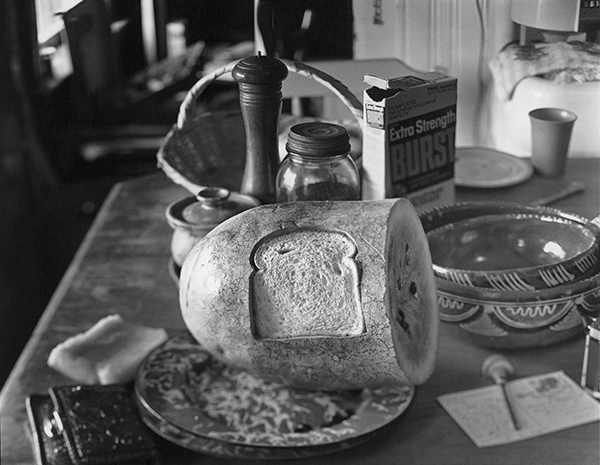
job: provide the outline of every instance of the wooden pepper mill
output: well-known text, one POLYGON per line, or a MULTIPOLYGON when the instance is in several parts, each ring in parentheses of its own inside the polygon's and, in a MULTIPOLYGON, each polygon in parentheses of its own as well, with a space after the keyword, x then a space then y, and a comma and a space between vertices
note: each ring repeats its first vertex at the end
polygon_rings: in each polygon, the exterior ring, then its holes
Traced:
POLYGON ((284 63, 274 57, 262 56, 259 51, 259 55, 246 58, 237 63, 232 72, 233 77, 239 84, 239 96, 246 135, 246 162, 240 190, 242 194, 253 196, 263 203, 275 203, 275 182, 279 164, 278 139, 278 127, 282 104, 282 83, 288 75, 288 70, 284 63))

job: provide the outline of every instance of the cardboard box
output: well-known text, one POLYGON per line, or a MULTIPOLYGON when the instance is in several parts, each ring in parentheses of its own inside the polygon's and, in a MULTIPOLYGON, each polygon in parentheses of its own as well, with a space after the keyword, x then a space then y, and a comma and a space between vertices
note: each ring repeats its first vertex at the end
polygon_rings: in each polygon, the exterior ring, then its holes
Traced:
POLYGON ((365 76, 365 80, 371 87, 364 91, 364 114, 362 194, 364 199, 377 199, 403 197, 409 199, 418 211, 455 202, 454 177, 457 79, 437 72, 425 73, 416 73, 388 80, 371 74, 365 76))

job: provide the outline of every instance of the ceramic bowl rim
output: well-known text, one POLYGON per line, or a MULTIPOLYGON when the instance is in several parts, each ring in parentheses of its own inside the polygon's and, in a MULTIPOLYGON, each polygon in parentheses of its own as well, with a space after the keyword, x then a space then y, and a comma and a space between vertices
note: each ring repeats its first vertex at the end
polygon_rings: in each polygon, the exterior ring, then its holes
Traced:
MULTIPOLYGON (((594 225, 592 221, 579 215, 561 210, 553 207, 522 204, 514 202, 496 201, 469 201, 443 205, 430 208, 418 214, 422 222, 430 219, 435 216, 439 218, 443 215, 450 212, 457 212, 484 209, 496 209, 500 213, 521 213, 527 212, 537 214, 545 213, 558 216, 565 219, 569 219, 575 222, 585 225, 598 235, 600 235, 600 227, 594 225)), ((473 216, 469 216, 461 219, 469 218, 473 216)))
POLYGON ((468 222, 476 222, 476 220, 488 217, 516 217, 544 219, 547 218, 558 223, 568 224, 584 231, 584 235, 591 235, 592 239, 585 249, 563 261, 549 264, 542 264, 533 266, 510 268, 494 270, 475 270, 445 266, 434 263, 432 263, 436 275, 443 278, 440 274, 457 273, 478 278, 483 278, 487 275, 493 275, 498 276, 512 274, 516 274, 523 276, 545 270, 549 270, 559 266, 569 266, 585 257, 593 257, 593 265, 584 273, 580 276, 589 276, 589 274, 597 265, 600 260, 598 254, 600 246, 600 237, 586 224, 556 215, 543 213, 538 214, 513 212, 514 213, 496 213, 461 219, 457 221, 441 225, 426 232, 428 238, 430 234, 443 229, 449 229, 458 224, 468 222))

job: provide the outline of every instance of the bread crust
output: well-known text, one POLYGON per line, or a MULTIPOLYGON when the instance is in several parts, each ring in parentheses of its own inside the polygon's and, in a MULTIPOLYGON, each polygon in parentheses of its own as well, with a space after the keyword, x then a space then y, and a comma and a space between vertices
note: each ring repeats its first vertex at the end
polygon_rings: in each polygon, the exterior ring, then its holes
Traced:
MULTIPOLYGON (((413 384, 403 371, 395 352, 387 306, 386 256, 388 220, 392 207, 400 201, 399 208, 411 210, 410 227, 421 226, 413 207, 407 200, 387 199, 376 201, 308 202, 264 205, 240 214, 216 227, 193 249, 184 262, 180 280, 180 304, 183 318, 191 333, 211 354, 228 365, 247 370, 260 377, 301 388, 318 389, 356 389, 388 383, 413 384), (359 270, 357 283, 364 330, 357 335, 343 336, 315 336, 280 338, 261 338, 252 322, 252 276, 257 267, 252 258, 268 235, 284 231, 296 231, 304 228, 343 232, 357 248, 352 259, 359 270)), ((430 307, 422 317, 430 320, 429 313, 437 311, 430 307)), ((258 257, 258 269, 262 264, 262 257, 258 257)), ((426 366, 425 371, 430 372, 432 367, 426 366)), ((310 297, 319 300, 319 295, 310 297)))

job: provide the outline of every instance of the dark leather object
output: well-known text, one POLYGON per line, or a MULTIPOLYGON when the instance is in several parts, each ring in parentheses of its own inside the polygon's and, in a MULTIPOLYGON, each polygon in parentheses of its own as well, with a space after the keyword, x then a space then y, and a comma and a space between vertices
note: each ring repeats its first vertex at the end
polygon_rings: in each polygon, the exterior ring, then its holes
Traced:
POLYGON ((158 464, 157 453, 151 433, 143 423, 127 388, 120 385, 78 385, 52 387, 47 395, 34 394, 28 397, 26 405, 29 419, 27 427, 38 465, 102 465, 106 464, 133 465, 141 464, 150 465, 158 464))

